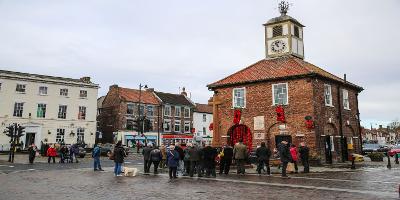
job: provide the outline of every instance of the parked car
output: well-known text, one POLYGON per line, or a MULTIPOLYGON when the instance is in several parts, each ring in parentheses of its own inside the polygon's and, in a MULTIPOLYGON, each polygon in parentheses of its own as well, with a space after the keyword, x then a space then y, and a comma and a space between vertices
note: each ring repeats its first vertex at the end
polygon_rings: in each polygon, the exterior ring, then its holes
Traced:
POLYGON ((392 158, 395 154, 400 154, 400 145, 395 145, 397 146, 393 146, 391 150, 390 149, 389 154, 392 158))
POLYGON ((78 156, 81 158, 84 158, 86 155, 86 151, 83 147, 79 147, 79 152, 78 156))
POLYGON ((100 152, 102 156, 107 156, 113 149, 113 144, 107 143, 106 144, 102 144, 98 146, 100 147, 100 152))
POLYGON ((363 155, 374 152, 384 152, 385 150, 381 145, 377 144, 363 144, 363 146, 362 151, 363 155))

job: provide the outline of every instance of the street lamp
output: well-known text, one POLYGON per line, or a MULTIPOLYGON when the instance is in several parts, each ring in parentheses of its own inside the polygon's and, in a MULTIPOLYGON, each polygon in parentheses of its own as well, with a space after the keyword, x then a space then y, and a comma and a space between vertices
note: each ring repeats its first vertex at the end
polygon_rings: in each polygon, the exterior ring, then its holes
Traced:
MULTIPOLYGON (((145 85, 143 86, 140 82, 139 87, 139 94, 138 111, 138 122, 141 122, 141 124, 137 124, 142 127, 140 127, 138 132, 142 133, 141 134, 141 135, 145 135, 143 134, 144 128, 144 121, 145 120, 141 119, 141 114, 140 110, 141 104, 141 96, 142 86, 144 89, 148 89, 147 85, 145 85)), ((145 136, 145 141, 147 144, 146 140, 147 140, 145 136)), ((144 112, 144 106, 143 108, 143 114, 144 112)))

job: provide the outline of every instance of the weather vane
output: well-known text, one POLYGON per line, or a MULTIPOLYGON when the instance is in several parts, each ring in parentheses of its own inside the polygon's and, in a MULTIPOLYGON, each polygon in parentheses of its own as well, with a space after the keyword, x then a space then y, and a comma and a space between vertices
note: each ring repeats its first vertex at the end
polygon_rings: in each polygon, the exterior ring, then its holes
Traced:
POLYGON ((290 6, 288 2, 284 0, 282 0, 278 5, 279 10, 281 14, 281 16, 282 16, 286 15, 288 10, 289 10, 289 6, 290 6))

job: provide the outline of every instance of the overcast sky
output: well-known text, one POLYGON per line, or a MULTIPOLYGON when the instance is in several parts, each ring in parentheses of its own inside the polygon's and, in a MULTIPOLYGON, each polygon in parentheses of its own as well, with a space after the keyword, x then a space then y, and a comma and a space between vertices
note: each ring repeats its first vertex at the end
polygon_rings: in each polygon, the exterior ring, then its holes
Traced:
MULTIPOLYGON (((185 86, 195 102, 206 103, 212 93, 207 90, 206 85, 223 78, 265 57, 263 24, 269 19, 278 16, 277 0, 204 0, 200 1, 180 0, 146 0, 138 1, 106 0, 86 1, 77 0, 53 1, 28 0, 22 1, 0 0, 0 69, 75 78, 90 76, 94 82, 100 84, 99 96, 106 94, 109 86, 115 84, 125 87, 138 88, 139 82, 160 91, 178 93, 180 87, 185 86)), ((400 11, 400 0, 377 1, 373 0, 294 0, 288 14, 304 24, 305 60, 323 68, 341 77, 346 73, 348 80, 365 88, 359 98, 362 124, 369 127, 371 123, 375 126, 387 123, 400 118, 400 11)))

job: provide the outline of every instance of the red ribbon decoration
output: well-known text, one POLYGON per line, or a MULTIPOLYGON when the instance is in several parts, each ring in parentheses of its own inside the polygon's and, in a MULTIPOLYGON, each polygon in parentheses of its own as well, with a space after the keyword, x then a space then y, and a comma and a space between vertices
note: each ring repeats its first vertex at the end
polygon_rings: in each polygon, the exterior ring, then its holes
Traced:
POLYGON ((276 107, 277 119, 277 121, 284 123, 285 123, 285 118, 284 111, 283 107, 279 105, 279 106, 276 107))
POLYGON ((241 111, 239 110, 234 110, 234 116, 233 123, 236 125, 240 123, 241 115, 241 111))

